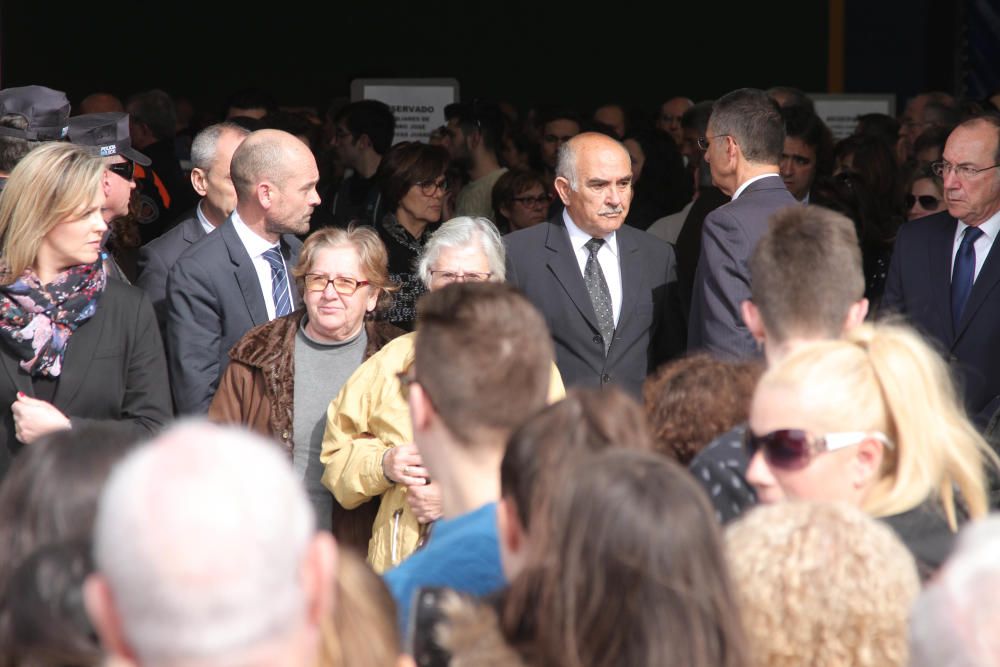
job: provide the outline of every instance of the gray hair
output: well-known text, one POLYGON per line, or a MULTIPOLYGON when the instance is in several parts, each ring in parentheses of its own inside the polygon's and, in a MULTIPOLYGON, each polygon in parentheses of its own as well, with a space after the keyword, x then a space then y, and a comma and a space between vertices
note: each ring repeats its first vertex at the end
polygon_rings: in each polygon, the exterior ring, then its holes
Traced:
POLYGON ((216 159, 218 142, 225 132, 231 132, 243 137, 249 134, 249 130, 235 123, 229 122, 221 122, 207 127, 196 135, 191 146, 191 160, 194 167, 206 171, 211 169, 216 159))
POLYGON ((936 580, 920 594, 911 612, 910 627, 911 667, 1000 667, 1000 636, 996 631, 1000 624, 1000 563, 997 558, 1000 548, 1000 517, 994 516, 970 524, 962 531, 957 548, 936 580))
POLYGON ((423 284, 429 288, 431 280, 430 268, 437 260, 443 248, 467 247, 475 243, 479 244, 487 258, 493 280, 500 282, 505 281, 505 248, 498 230, 488 218, 480 217, 459 216, 444 223, 429 238, 417 262, 417 271, 423 284))
POLYGON ((579 186, 578 172, 577 167, 577 150, 573 141, 567 141, 560 146, 557 154, 556 177, 562 177, 568 181, 572 190, 577 191, 579 186))
POLYGON ((165 664, 181 660, 217 660, 229 653, 262 646, 288 635, 306 618, 306 596, 299 574, 316 526, 312 507, 286 458, 274 444, 244 430, 188 420, 165 431, 151 443, 139 448, 114 469, 101 496, 94 531, 94 562, 111 591, 124 636, 142 664, 165 664))

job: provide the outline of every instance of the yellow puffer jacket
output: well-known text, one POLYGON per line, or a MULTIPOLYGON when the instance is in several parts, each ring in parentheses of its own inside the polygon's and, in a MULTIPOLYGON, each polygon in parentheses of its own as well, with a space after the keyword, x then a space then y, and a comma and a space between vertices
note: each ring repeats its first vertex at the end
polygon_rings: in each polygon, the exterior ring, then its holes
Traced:
MULTIPOLYGON (((352 374, 328 409, 320 461, 326 465, 322 481, 344 508, 353 509, 381 494, 381 505, 375 520, 368 551, 368 561, 376 572, 381 573, 397 565, 417 548, 423 530, 406 502, 406 487, 389 481, 383 476, 382 459, 388 448, 412 442, 413 437, 408 405, 396 374, 407 370, 412 365, 416 332, 395 338, 367 360, 352 374)), ((559 371, 554 363, 548 401, 555 402, 566 395, 559 371)))

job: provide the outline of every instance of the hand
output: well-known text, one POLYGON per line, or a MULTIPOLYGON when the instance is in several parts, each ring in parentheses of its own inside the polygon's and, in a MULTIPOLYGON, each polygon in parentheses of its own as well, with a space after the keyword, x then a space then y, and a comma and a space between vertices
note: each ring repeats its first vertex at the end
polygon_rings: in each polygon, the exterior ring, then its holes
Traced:
POLYGON ((388 449, 382 460, 383 473, 389 481, 408 486, 429 484, 429 474, 423 466, 421 457, 414 443, 408 443, 388 449))
POLYGON ((441 517, 441 497, 439 484, 429 483, 421 485, 408 486, 406 496, 407 503, 420 524, 425 524, 434 521, 441 517))
POLYGON ((11 406, 14 422, 16 439, 25 444, 30 444, 42 436, 55 431, 70 428, 71 424, 69 419, 49 402, 29 397, 19 391, 17 398, 11 406))

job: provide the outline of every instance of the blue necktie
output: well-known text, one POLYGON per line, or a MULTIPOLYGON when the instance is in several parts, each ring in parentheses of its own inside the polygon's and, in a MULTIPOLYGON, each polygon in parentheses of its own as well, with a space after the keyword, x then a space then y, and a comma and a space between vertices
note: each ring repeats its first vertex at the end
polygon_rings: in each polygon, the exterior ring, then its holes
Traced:
POLYGON ((278 247, 272 247, 263 253, 263 257, 271 267, 271 286, 275 312, 275 317, 281 317, 291 312, 291 303, 288 291, 287 278, 284 263, 278 247))
POLYGON ((956 329, 957 329, 974 282, 976 261, 974 242, 984 234, 978 227, 966 227, 960 246, 955 259, 952 277, 951 289, 953 322, 956 329))

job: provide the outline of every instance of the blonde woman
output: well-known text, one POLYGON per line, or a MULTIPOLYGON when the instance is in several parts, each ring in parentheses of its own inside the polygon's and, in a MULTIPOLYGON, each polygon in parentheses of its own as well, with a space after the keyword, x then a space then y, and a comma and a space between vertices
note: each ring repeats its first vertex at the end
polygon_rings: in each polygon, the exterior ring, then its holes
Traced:
POLYGON ((844 340, 805 344, 770 368, 761 378, 752 401, 746 443, 751 461, 746 475, 764 504, 784 498, 846 501, 889 523, 913 552, 924 576, 936 570, 950 551, 954 532, 966 518, 979 518, 987 513, 986 465, 996 466, 996 457, 967 418, 957 398, 945 363, 913 330, 898 324, 865 324, 848 333, 844 340))
POLYGON ((0 478, 5 474, 12 457, 24 446, 51 432, 89 421, 101 421, 139 440, 149 436, 169 419, 171 407, 164 354, 151 304, 142 291, 108 277, 103 269, 101 243, 107 226, 102 217, 106 164, 79 147, 64 143, 49 143, 32 150, 11 173, 0 201, 0 364, 0 405, 5 407, 0 423, 0 478))

